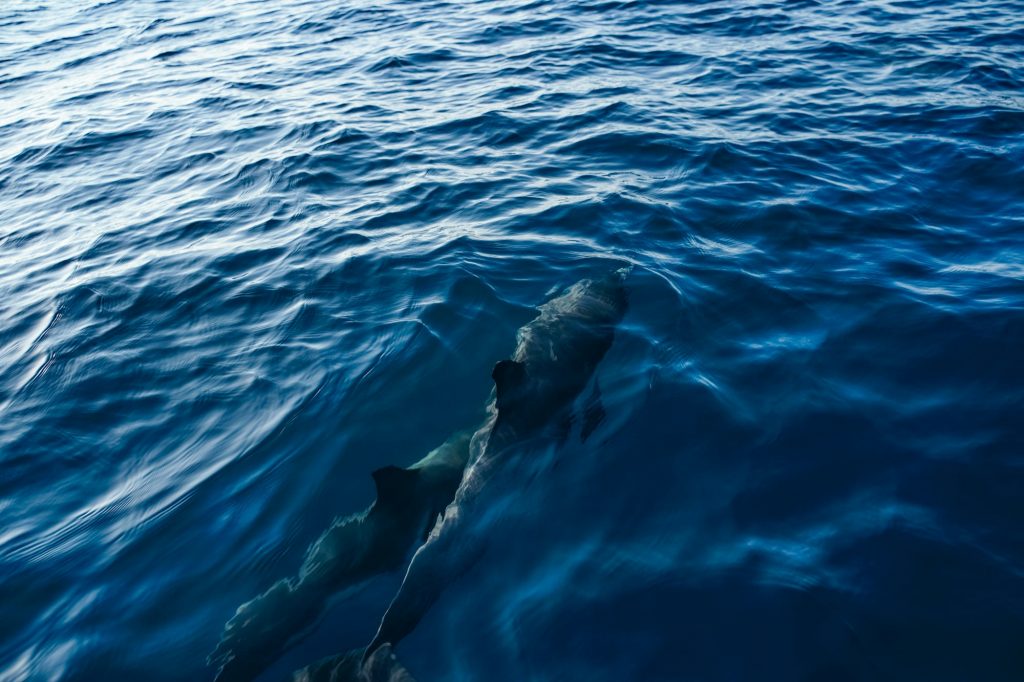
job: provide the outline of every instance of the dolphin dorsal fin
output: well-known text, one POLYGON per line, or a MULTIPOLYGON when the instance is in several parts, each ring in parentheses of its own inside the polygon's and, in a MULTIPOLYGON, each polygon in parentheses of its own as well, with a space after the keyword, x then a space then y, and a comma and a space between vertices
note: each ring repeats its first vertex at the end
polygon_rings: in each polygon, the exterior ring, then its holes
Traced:
POLYGON ((398 501, 409 498, 414 492, 418 476, 416 471, 390 465, 373 471, 372 475, 376 488, 378 502, 386 503, 392 500, 398 501))
POLYGON ((492 372, 492 377, 495 383, 496 393, 496 406, 500 410, 511 404, 520 393, 526 381, 526 369, 523 363, 511 360, 500 360, 495 366, 492 372))

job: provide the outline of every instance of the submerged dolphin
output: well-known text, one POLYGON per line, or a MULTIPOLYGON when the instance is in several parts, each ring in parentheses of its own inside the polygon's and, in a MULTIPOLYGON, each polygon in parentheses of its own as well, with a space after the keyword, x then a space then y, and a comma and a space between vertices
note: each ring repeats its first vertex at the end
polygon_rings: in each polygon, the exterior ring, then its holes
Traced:
POLYGON ((441 512, 453 498, 463 475, 469 454, 470 432, 457 434, 409 468, 385 467, 372 472, 377 494, 375 502, 364 512, 336 521, 310 548, 297 577, 280 580, 261 595, 242 605, 226 624, 219 643, 206 661, 219 667, 216 680, 223 682, 249 680, 255 677, 306 634, 325 612, 332 597, 378 574, 397 570, 403 566, 412 552, 424 539, 441 512))
MULTIPOLYGON (((384 616, 377 633, 361 658, 365 665, 373 662, 375 653, 387 644, 393 646, 411 632, 455 575, 466 569, 480 549, 468 518, 474 511, 483 513, 482 493, 491 479, 510 459, 531 450, 547 432, 565 422, 568 411, 592 378, 596 368, 612 344, 615 329, 627 310, 626 269, 619 270, 602 279, 581 281, 556 298, 541 306, 539 316, 519 331, 516 349, 511 359, 498 362, 491 373, 495 383, 495 415, 474 437, 472 449, 474 458, 442 519, 432 528, 428 539, 415 553, 399 590, 384 616)), ((359 679, 373 679, 368 664, 359 674, 359 679)))

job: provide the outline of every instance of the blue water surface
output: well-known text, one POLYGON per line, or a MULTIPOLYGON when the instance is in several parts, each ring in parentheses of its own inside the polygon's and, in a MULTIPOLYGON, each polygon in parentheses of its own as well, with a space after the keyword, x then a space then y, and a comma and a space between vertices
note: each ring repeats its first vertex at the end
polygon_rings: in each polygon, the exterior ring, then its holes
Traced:
MULTIPOLYGON (((1024 680, 1024 5, 1018 0, 844 0, 644 2, 640 0, 426 0, 263 2, 6 0, 0 13, 0 680, 212 680, 206 659, 236 608, 300 566, 307 548, 334 519, 364 509, 375 497, 369 472, 386 464, 409 466, 455 431, 480 423, 491 387, 490 371, 540 304, 574 281, 632 263, 630 310, 598 372, 607 417, 587 443, 571 437, 544 474, 504 491, 509 503, 481 559, 453 584, 396 653, 419 680, 1024 680)), ((367 644, 402 576, 389 573, 335 604, 318 628, 260 678, 276 681, 317 658, 367 644)))

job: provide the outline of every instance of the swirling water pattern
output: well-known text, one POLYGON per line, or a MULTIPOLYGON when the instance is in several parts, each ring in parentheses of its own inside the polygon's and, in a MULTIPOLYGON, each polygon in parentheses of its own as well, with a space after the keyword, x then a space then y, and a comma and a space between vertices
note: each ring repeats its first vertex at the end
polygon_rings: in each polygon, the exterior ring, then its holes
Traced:
MULTIPOLYGON (((586 444, 572 439, 546 474, 515 490, 489 549, 400 647, 403 663, 421 679, 833 679, 1022 679, 1024 654, 1024 5, 1014 0, 643 2, 639 0, 483 1, 128 2, 70 3, 13 0, 0 8, 0 680, 210 679, 204 660, 236 607, 297 568, 307 547, 335 517, 363 509, 374 495, 368 472, 385 464, 407 465, 481 416, 493 363, 506 355, 537 304, 577 279, 633 263, 631 310, 600 373, 608 418, 586 444)), ((315 633, 266 673, 266 680, 369 640, 399 578, 390 575, 336 606, 315 633)))

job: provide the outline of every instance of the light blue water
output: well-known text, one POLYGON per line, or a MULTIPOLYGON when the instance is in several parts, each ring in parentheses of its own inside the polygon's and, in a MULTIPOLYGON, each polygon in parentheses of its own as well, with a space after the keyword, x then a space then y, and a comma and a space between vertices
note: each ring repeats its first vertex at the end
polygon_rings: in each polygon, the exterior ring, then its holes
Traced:
MULTIPOLYGON (((510 503, 482 560, 450 587, 398 653, 418 680, 1021 679, 1024 675, 1024 100, 1024 5, 1017 1, 543 2, 25 2, 0 8, 0 680, 210 680, 206 658, 238 606, 298 569, 307 548, 335 518, 364 509, 374 498, 369 471, 386 464, 407 465, 483 416, 493 362, 507 357, 536 306, 576 280, 632 262, 630 311, 598 372, 608 417, 585 445, 572 438, 545 474, 504 492, 510 503)), ((367 644, 401 576, 392 574, 361 587, 264 675, 275 680, 319 657, 367 644)))

